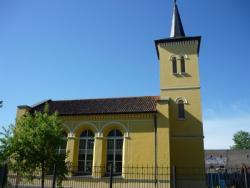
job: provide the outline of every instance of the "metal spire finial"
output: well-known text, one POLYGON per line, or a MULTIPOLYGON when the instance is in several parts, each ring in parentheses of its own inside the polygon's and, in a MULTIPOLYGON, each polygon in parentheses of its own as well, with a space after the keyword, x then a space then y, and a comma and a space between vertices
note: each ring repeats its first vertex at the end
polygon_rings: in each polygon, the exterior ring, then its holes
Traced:
POLYGON ((174 0, 174 7, 173 11, 172 24, 170 36, 171 38, 178 37, 185 37, 185 33, 182 25, 181 19, 179 13, 178 7, 176 3, 177 0, 174 0))

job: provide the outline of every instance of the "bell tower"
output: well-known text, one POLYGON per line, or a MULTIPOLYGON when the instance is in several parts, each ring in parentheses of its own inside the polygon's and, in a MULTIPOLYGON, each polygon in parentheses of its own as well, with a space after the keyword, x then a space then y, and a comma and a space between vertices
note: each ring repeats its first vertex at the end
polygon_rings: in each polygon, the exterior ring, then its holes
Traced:
MULTIPOLYGON (((171 167, 176 167, 178 174, 178 168, 193 169, 204 169, 204 154, 203 133, 203 129, 201 107, 200 84, 199 77, 199 53, 201 38, 200 36, 193 36, 195 37, 186 36, 176 1, 174 1, 174 4, 170 37, 165 39, 156 40, 155 43, 160 66, 160 97, 163 99, 168 99, 168 104, 169 112, 168 116, 169 120, 169 142, 170 164, 171 167)), ((193 175, 183 171, 177 176, 181 178, 181 174, 186 176, 193 175)), ((201 182, 203 182, 202 177, 203 172, 201 171, 201 182)), ((204 187, 201 184, 197 187, 204 187)))

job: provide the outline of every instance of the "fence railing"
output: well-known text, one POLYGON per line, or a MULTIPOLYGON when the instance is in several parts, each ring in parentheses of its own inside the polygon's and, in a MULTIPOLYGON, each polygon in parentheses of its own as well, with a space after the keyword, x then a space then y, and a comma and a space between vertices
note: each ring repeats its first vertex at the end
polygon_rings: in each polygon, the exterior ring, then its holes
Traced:
MULTIPOLYGON (((137 188, 138 187, 148 188, 152 188, 156 186, 156 184, 158 188, 170 188, 170 167, 158 167, 156 168, 152 166, 131 166, 123 167, 118 170, 112 165, 108 167, 100 166, 95 166, 90 169, 85 169, 82 171, 75 167, 71 167, 69 174, 66 178, 62 183, 62 186, 66 188, 79 188, 83 187, 90 188, 128 188, 132 187, 137 188)), ((33 181, 28 181, 27 179, 18 177, 17 173, 9 172, 7 176, 7 182, 5 187, 16 187, 14 188, 23 187, 41 187, 41 176, 34 176, 33 181)), ((55 178, 54 178, 56 174, 52 175, 45 175, 44 186, 47 187, 53 187, 55 178)))
POLYGON ((207 184, 209 188, 214 188, 219 187, 224 188, 228 187, 239 188, 250 188, 250 169, 246 168, 222 168, 224 169, 217 168, 219 169, 213 168, 208 168, 210 169, 206 169, 206 184, 207 184))
MULTIPOLYGON (((89 169, 79 169, 76 167, 71 167, 70 172, 64 181, 63 179, 62 186, 65 188, 196 188, 204 187, 213 188, 250 188, 250 170, 239 168, 221 169, 184 168, 176 167, 171 168, 167 167, 140 166, 131 166, 123 167, 118 170, 111 166, 107 167, 101 166, 96 166, 89 169)), ((28 179, 19 177, 16 173, 9 171, 5 179, 1 169, 0 175, 1 187, 19 188, 30 188, 41 187, 41 176, 37 174, 35 175, 33 180, 29 181, 28 179)), ((57 187, 55 182, 56 178, 56 173, 45 176, 44 185, 45 188, 53 188, 57 187)))

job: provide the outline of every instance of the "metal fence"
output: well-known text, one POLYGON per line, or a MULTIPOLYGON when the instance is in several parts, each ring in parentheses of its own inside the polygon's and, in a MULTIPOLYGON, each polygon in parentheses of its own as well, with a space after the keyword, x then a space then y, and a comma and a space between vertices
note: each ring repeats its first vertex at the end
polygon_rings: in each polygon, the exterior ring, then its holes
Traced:
MULTIPOLYGON (((130 166, 124 167, 119 171, 112 167, 107 168, 98 166, 87 170, 81 171, 76 168, 72 168, 68 176, 63 180, 62 185, 65 188, 192 188, 196 187, 221 188, 250 188, 250 174, 247 169, 238 168, 222 169, 211 169, 189 168, 181 168, 175 167, 171 168, 167 167, 139 166, 130 166)), ((41 175, 35 175, 33 181, 19 177, 16 173, 10 172, 7 174, 3 172, 4 168, 3 167, 0 173, 1 187, 20 188, 26 188, 41 187, 41 175), (6 174, 6 178, 2 175, 6 174)), ((55 182, 56 178, 56 174, 55 174, 45 176, 44 187, 49 188, 57 187, 55 182)))
MULTIPOLYGON (((77 170, 77 168, 72 168, 65 180, 63 180, 62 185, 65 188, 113 188, 141 188, 139 187, 148 188, 153 188, 157 186, 159 188, 170 188, 170 169, 167 167, 156 167, 158 168, 147 166, 130 166, 124 167, 118 172, 112 165, 109 167, 95 166, 88 170, 82 171, 77 170)), ((27 179, 21 178, 15 173, 9 172, 7 176, 7 181, 4 187, 16 187, 14 188, 23 187, 41 187, 41 176, 34 175, 33 181, 28 181, 27 179)), ((44 187, 52 187, 57 185, 53 182, 56 174, 52 175, 45 175, 44 187)))
POLYGON ((250 169, 246 168, 230 168, 224 169, 226 168, 221 169, 219 168, 217 169, 211 168, 206 170, 206 184, 207 184, 209 188, 218 188, 216 187, 225 188, 227 187, 232 188, 250 188, 250 169))

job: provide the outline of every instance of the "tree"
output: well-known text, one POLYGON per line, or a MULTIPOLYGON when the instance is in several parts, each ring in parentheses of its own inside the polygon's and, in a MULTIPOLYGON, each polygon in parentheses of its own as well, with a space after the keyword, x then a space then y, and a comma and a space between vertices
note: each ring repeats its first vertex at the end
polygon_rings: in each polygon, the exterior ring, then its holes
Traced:
POLYGON ((65 156, 58 153, 58 148, 62 145, 65 140, 63 139, 64 133, 63 127, 56 113, 50 115, 48 112, 48 106, 43 112, 28 113, 23 116, 16 122, 16 126, 12 126, 5 132, 4 137, 0 139, 2 143, 0 147, 0 159, 8 161, 9 168, 17 173, 20 177, 25 177, 31 180, 34 178, 34 172, 41 171, 42 176, 41 180, 41 184, 42 188, 44 188, 44 180, 45 174, 53 169, 55 164, 57 168, 57 182, 59 186, 67 173, 67 165, 65 162, 65 156))
POLYGON ((250 132, 241 131, 237 132, 235 135, 234 133, 233 139, 234 143, 236 144, 232 146, 232 149, 250 149, 250 133, 248 133, 250 132))

